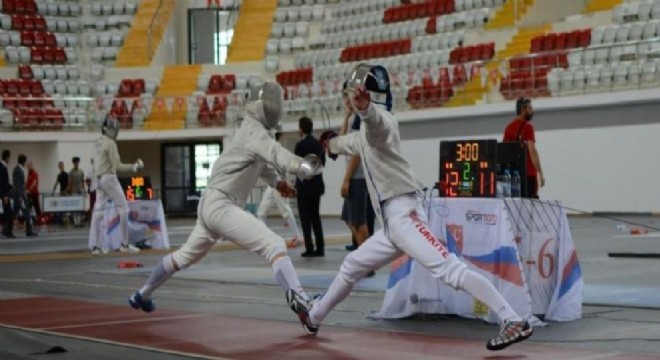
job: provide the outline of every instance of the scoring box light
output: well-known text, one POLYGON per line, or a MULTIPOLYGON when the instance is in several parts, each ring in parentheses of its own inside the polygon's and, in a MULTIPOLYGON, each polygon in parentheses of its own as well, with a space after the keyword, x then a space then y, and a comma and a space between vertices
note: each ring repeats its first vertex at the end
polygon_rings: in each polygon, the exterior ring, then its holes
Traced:
POLYGON ((497 140, 464 140, 460 141, 443 141, 440 145, 440 186, 441 196, 448 197, 496 197, 497 140))
POLYGON ((127 201, 142 200, 152 200, 154 197, 153 188, 152 190, 151 182, 149 177, 138 176, 134 176, 129 178, 120 178, 120 182, 124 191, 127 201))

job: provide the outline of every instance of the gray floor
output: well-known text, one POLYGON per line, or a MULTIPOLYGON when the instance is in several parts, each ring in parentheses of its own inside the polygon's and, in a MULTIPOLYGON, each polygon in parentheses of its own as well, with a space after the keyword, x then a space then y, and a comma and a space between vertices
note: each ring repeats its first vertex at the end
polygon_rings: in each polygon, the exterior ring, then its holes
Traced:
MULTIPOLYGON (((625 238, 615 227, 621 222, 598 218, 577 217, 569 219, 586 281, 584 319, 568 323, 552 323, 546 328, 538 328, 531 342, 551 345, 619 353, 660 355, 660 259, 629 259, 608 257, 608 252, 660 253, 660 238, 646 237, 625 238)), ((158 307, 164 308, 286 321, 295 321, 284 303, 282 292, 272 281, 254 282, 254 278, 268 279, 269 270, 259 256, 243 251, 213 251, 198 265, 178 275, 164 286, 158 294, 158 307)), ((162 255, 140 255, 132 258, 144 263, 145 268, 133 270, 116 270, 116 263, 123 258, 114 256, 68 260, 28 261, 13 263, 0 263, 0 298, 28 295, 44 295, 124 305, 128 295, 143 283, 148 270, 162 255)), ((484 339, 497 330, 492 326, 476 321, 430 316, 420 319, 391 321, 371 320, 369 314, 379 310, 387 277, 387 269, 381 269, 375 278, 361 282, 350 297, 328 317, 327 324, 361 328, 392 329, 467 338, 484 339)), ((48 358, 67 359, 172 359, 177 357, 100 343, 36 334, 30 334, 34 339, 67 347, 71 352, 64 354, 34 355, 19 346, 22 342, 10 340, 17 334, 5 331, 0 333, 0 359, 48 358), (8 343, 19 348, 12 350, 8 343)), ((298 256, 299 250, 291 250, 292 257, 304 283, 318 284, 321 291, 337 269, 345 253, 343 246, 347 232, 337 219, 325 219, 324 226, 331 241, 324 259, 303 259, 298 256)), ((0 240, 0 255, 80 251, 86 247, 87 235, 84 231, 59 230, 34 239, 0 240)), ((172 245, 183 243, 193 221, 179 220, 168 223, 172 245)), ((623 220, 660 227, 660 219, 652 217, 628 217, 623 220)), ((284 235, 288 232, 279 219, 268 221, 276 231, 284 235)), ((41 348, 33 343, 32 350, 41 348)))

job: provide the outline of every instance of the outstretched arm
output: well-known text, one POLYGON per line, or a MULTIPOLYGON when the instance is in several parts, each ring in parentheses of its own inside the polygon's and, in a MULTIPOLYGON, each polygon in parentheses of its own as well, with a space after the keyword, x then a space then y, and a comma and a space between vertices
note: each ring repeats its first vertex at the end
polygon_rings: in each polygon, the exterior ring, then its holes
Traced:
POLYGON ((117 146, 115 142, 110 142, 107 150, 109 159, 113 162, 113 166, 117 172, 137 172, 144 167, 142 160, 138 159, 134 164, 128 164, 122 163, 119 155, 117 146))
POLYGON ((294 174, 302 179, 306 179, 316 174, 322 167, 320 156, 323 154, 307 155, 304 159, 295 155, 286 149, 269 135, 264 128, 255 126, 252 130, 245 148, 252 154, 262 159, 280 173, 289 173, 294 174))
POLYGON ((369 93, 364 87, 360 86, 354 91, 353 98, 353 102, 359 111, 360 118, 365 124, 368 135, 367 140, 372 146, 376 147, 390 144, 391 140, 392 124, 392 118, 390 114, 384 110, 377 107, 371 103, 371 97, 369 93))

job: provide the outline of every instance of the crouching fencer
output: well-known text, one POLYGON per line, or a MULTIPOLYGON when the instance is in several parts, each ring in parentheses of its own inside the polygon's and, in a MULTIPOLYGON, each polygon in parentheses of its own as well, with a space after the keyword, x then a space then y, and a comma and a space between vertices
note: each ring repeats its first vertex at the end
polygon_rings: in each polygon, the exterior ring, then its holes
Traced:
POLYGON ((334 307, 348 296, 354 284, 370 272, 387 264, 405 253, 413 258, 428 270, 432 276, 441 280, 455 289, 462 289, 484 303, 497 314, 502 321, 502 326, 498 335, 487 342, 487 349, 499 350, 530 337, 533 331, 529 323, 520 317, 486 278, 471 270, 455 255, 449 252, 446 247, 429 231, 427 214, 424 208, 420 183, 415 179, 410 165, 401 153, 398 123, 391 113, 392 101, 389 77, 385 67, 360 64, 354 68, 348 81, 348 87, 351 103, 365 125, 357 132, 342 136, 327 130, 321 137, 322 144, 331 157, 337 154, 360 155, 373 207, 383 228, 345 258, 338 273, 326 293, 310 302, 298 297, 295 293, 288 293, 287 298, 292 309, 298 312, 307 333, 316 334, 322 321, 334 307))
POLYGON ((144 166, 143 161, 139 159, 134 164, 127 164, 121 163, 116 142, 120 127, 118 120, 113 118, 107 118, 102 124, 102 136, 96 140, 95 146, 94 173, 97 178, 96 202, 93 210, 90 231, 92 239, 92 254, 97 255, 104 254, 108 251, 102 240, 102 223, 106 206, 114 206, 119 216, 119 229, 122 242, 119 249, 121 252, 138 253, 140 249, 129 243, 128 232, 128 225, 129 207, 117 176, 117 172, 139 172, 144 166), (112 200, 112 205, 108 204, 112 200))
POLYGON ((322 170, 321 160, 316 156, 297 157, 274 140, 268 131, 278 125, 283 113, 283 92, 279 84, 267 82, 250 90, 250 96, 245 108, 243 120, 223 152, 213 166, 207 189, 200 199, 197 222, 186 242, 181 248, 166 256, 157 264, 143 287, 130 297, 129 302, 133 308, 152 313, 155 308, 151 295, 177 271, 184 269, 199 261, 219 239, 229 240, 266 258, 272 267, 276 281, 285 291, 290 290, 302 299, 308 299, 287 252, 286 242, 255 217, 243 210, 249 195, 260 175, 271 186, 287 197, 295 196, 295 191, 277 173, 291 173, 303 179, 311 178, 322 170))

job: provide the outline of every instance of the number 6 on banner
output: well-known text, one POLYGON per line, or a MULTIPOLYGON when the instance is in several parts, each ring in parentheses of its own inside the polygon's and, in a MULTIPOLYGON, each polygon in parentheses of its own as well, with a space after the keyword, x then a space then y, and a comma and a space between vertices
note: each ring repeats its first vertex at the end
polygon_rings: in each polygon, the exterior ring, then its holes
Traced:
POLYGON ((552 242, 553 238, 551 238, 546 240, 539 251, 537 262, 538 266, 538 272, 544 279, 548 279, 553 273, 555 265, 555 258, 553 254, 546 252, 548 245, 552 242), (545 265, 547 261, 547 266, 545 265))

